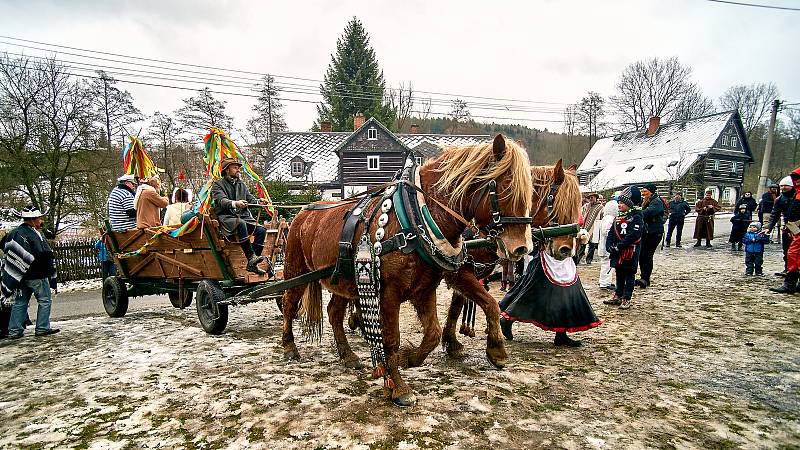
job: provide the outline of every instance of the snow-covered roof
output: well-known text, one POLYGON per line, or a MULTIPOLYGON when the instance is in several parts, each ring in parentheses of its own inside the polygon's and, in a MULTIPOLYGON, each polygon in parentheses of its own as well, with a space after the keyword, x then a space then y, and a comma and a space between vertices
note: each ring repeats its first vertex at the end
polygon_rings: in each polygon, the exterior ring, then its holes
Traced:
POLYGON ((344 132, 286 132, 275 134, 272 145, 272 159, 269 164, 264 175, 267 180, 302 181, 307 177, 292 177, 290 160, 298 156, 308 165, 307 181, 317 183, 330 183, 338 180, 338 165, 339 159, 334 150, 339 145, 345 141, 352 133, 344 132))
MULTIPOLYGON (((339 158, 336 152, 354 133, 346 132, 286 132, 275 134, 272 144, 272 159, 269 163, 264 175, 267 180, 300 181, 306 181, 316 183, 333 183, 338 182, 338 168, 339 158), (290 160, 299 156, 308 166, 309 175, 302 177, 292 177, 290 160)), ((490 141, 490 135, 454 135, 432 134, 394 134, 395 138, 403 145, 410 149, 420 147, 420 151, 430 157, 435 157, 432 146, 440 148, 447 146, 475 144, 490 141)))
POLYGON ((732 118, 740 137, 740 141, 744 150, 741 155, 744 159, 753 160, 738 115, 734 110, 697 118, 660 125, 655 136, 648 137, 645 130, 638 130, 600 139, 593 146, 578 168, 578 174, 599 171, 585 186, 588 190, 599 191, 636 183, 668 181, 682 177, 697 160, 707 154, 715 145, 719 136, 732 118))

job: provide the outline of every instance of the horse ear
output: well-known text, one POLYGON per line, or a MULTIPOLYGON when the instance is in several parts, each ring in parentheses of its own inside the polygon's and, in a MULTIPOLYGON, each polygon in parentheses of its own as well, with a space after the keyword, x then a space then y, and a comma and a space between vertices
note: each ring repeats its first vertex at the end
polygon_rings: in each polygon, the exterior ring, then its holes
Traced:
POLYGON ((553 175, 553 182, 557 184, 563 183, 564 179, 565 179, 565 175, 562 163, 562 159, 560 159, 554 164, 553 175))
POLYGON ((575 173, 577 169, 577 165, 576 164, 572 164, 566 169, 567 171, 575 173))
POLYGON ((493 152, 495 161, 499 161, 504 157, 506 147, 506 143, 504 138, 501 133, 495 136, 493 143, 493 152))

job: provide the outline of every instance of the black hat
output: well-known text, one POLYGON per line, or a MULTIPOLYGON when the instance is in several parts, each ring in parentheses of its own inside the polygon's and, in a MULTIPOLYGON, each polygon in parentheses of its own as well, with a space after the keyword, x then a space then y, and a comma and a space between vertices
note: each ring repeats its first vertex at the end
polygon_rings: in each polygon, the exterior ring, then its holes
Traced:
POLYGON ((657 188, 655 184, 653 183, 647 183, 642 186, 643 188, 648 190, 651 194, 656 194, 657 192, 657 188))
POLYGON ((638 187, 634 186, 629 186, 622 191, 619 196, 618 201, 625 204, 630 207, 637 206, 641 204, 642 200, 641 193, 638 187))

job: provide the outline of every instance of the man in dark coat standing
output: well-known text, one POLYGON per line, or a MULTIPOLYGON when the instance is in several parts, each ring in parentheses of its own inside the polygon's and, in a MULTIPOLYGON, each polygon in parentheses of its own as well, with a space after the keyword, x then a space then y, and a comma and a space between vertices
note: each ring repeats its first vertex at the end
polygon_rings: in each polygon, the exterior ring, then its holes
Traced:
POLYGON ((774 206, 774 202, 778 196, 779 187, 776 183, 770 186, 768 191, 763 194, 760 202, 758 208, 758 212, 759 222, 764 223, 768 223, 770 219, 771 212, 774 206))
MULTIPOLYGON (((763 233, 770 236, 775 226, 783 219, 783 225, 788 221, 788 208, 794 198, 796 193, 790 176, 786 176, 779 183, 781 195, 775 200, 769 223, 764 228, 763 233)), ((781 232, 781 240, 784 263, 784 270, 775 274, 779 276, 785 276, 787 271, 787 252, 793 238, 785 226, 783 226, 781 232)))
POLYGON ((653 268, 653 258, 659 244, 661 243, 664 231, 664 222, 665 208, 661 199, 656 193, 657 186, 651 182, 643 185, 640 191, 643 199, 642 204, 642 213, 645 229, 642 237, 641 250, 641 254, 639 259, 640 275, 640 279, 636 280, 636 285, 642 288, 648 287, 651 283, 651 276, 653 268))
POLYGON ((263 274, 268 273, 257 266, 266 259, 261 256, 266 235, 264 227, 258 224, 248 209, 248 204, 254 204, 259 202, 249 191, 247 187, 241 180, 240 175, 242 163, 233 158, 225 158, 219 163, 223 177, 213 183, 211 191, 215 213, 220 223, 222 232, 228 239, 232 239, 240 244, 248 261, 247 270, 254 273, 263 274), (253 243, 250 242, 250 234, 253 234, 253 243))
POLYGON ((24 327, 28 317, 28 307, 31 296, 35 296, 38 303, 35 336, 45 336, 58 333, 60 329, 50 328, 50 314, 52 302, 51 289, 56 290, 56 273, 53 253, 47 241, 41 233, 44 215, 37 207, 28 206, 17 214, 24 222, 8 234, 4 240, 5 263, 1 274, 0 301, 6 303, 13 302, 8 330, 8 339, 17 339, 23 336, 24 327))
POLYGON ((676 231, 675 248, 682 248, 681 241, 683 228, 686 215, 691 211, 691 207, 683 198, 682 193, 679 192, 675 194, 674 199, 669 204, 669 220, 665 243, 666 247, 670 247, 671 238, 674 229, 676 231))
POLYGON ((734 208, 734 211, 739 211, 741 205, 744 205, 748 211, 752 215, 756 210, 758 205, 756 201, 753 197, 751 191, 746 191, 743 195, 737 202, 734 208))
MULTIPOLYGON (((788 202, 787 210, 785 214, 786 220, 786 228, 793 238, 787 252, 787 273, 782 286, 769 289, 774 292, 788 294, 794 294, 797 290, 798 279, 800 279, 800 236, 800 195, 800 168, 796 168, 790 175, 792 181, 794 185, 794 195, 788 202)), ((769 229, 762 232, 767 233, 769 229)))

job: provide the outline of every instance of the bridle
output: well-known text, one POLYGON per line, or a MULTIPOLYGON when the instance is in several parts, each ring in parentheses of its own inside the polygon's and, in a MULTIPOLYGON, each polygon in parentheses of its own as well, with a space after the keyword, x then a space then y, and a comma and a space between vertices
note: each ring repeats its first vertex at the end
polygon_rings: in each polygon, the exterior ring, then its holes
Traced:
POLYGON ((503 216, 499 207, 499 201, 497 193, 497 184, 495 180, 490 180, 473 198, 470 207, 470 216, 474 217, 478 207, 485 198, 488 197, 491 211, 491 218, 488 224, 478 231, 484 232, 489 240, 496 240, 505 230, 503 225, 529 225, 533 223, 533 217, 527 216, 503 216))

